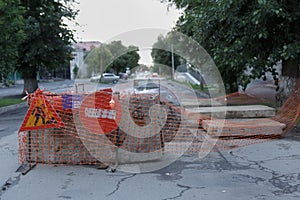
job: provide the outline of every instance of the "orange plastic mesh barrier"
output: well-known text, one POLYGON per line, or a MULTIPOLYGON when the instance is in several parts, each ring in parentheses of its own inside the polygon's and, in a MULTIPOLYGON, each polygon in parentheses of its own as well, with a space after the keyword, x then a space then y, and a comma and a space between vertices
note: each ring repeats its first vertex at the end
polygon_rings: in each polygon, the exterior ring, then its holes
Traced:
POLYGON ((57 95, 38 91, 29 98, 30 106, 19 133, 20 157, 20 162, 30 162, 60 164, 97 164, 101 161, 109 164, 114 161, 114 153, 117 148, 128 152, 145 154, 154 152, 161 153, 164 151, 164 145, 172 140, 179 131, 181 133, 180 138, 184 139, 186 132, 189 140, 193 139, 187 128, 180 128, 182 116, 179 109, 171 105, 164 104, 151 95, 132 95, 121 98, 117 95, 113 95, 111 90, 103 90, 89 95, 87 94, 74 95, 70 94, 57 95), (150 108, 159 103, 164 109, 165 122, 162 125, 160 117, 162 114, 160 110, 150 112, 150 108), (120 111, 128 111, 129 115, 127 118, 123 117, 120 122, 121 117, 125 112, 120 111), (110 104, 113 99, 114 103, 114 108, 112 109, 110 104), (79 102, 80 106, 74 105, 74 100, 79 102), (138 131, 144 131, 146 136, 140 137, 142 133, 138 131), (155 130, 146 127, 150 125, 158 130, 155 130), (44 114, 55 111, 55 113, 46 115, 44 114), (39 107, 39 114, 36 113, 37 107, 39 107), (59 117, 52 117, 58 115, 59 117), (155 118, 151 117, 152 114, 155 118))
POLYGON ((277 113, 275 117, 271 118, 286 125, 286 130, 285 128, 284 134, 286 134, 290 132, 294 127, 298 120, 300 115, 300 80, 299 78, 290 96, 277 113))
POLYGON ((20 162, 55 164, 86 164, 113 163, 119 155, 119 162, 141 162, 159 159, 164 155, 177 156, 186 153, 206 153, 217 149, 222 150, 243 146, 275 138, 290 131, 299 118, 300 110, 300 79, 291 96, 273 118, 257 120, 245 120, 237 121, 216 119, 205 115, 201 115, 190 117, 184 109, 165 101, 161 101, 157 96, 142 94, 125 95, 113 94, 111 89, 101 90, 91 94, 80 94, 66 93, 59 95, 39 90, 33 94, 29 95, 29 101, 30 106, 19 133, 19 156, 20 162))

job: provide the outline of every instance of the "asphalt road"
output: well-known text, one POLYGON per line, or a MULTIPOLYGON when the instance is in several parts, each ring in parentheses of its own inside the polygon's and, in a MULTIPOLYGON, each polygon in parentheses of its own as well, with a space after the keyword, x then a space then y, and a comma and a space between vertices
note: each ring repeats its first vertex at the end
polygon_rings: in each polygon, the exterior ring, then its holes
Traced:
POLYGON ((0 121, 0 139, 5 136, 11 135, 12 134, 19 129, 26 114, 28 107, 26 106, 27 107, 18 108, 18 109, 7 112, 1 114, 0 121))
MULTIPOLYGON (((43 199, 47 200, 60 199, 72 199, 76 200, 87 199, 92 200, 107 199, 111 200, 128 199, 135 200, 146 199, 170 200, 175 199, 184 200, 189 199, 200 200, 274 200, 298 200, 300 197, 300 145, 299 140, 282 139, 248 146, 230 151, 216 152, 211 153, 203 159, 199 159, 196 155, 185 155, 180 158, 167 167, 147 173, 126 173, 118 170, 114 173, 110 173, 103 170, 98 170, 92 167, 86 166, 63 166, 45 165, 39 164, 25 176, 13 172, 13 168, 5 183, 1 179, 2 189, 0 196, 0 200, 36 200, 43 199)), ((1 138, 0 143, 1 151, 5 151, 4 147, 8 149, 7 153, 16 158, 15 152, 12 147, 3 146, 9 138, 1 138)), ((0 170, 0 177, 3 177, 4 170, 0 170)), ((7 165, 7 161, 1 165, 7 165)))
MULTIPOLYGON (((45 89, 48 91, 62 92, 67 90, 73 87, 74 83, 74 81, 70 80, 61 80, 57 81, 39 82, 39 88, 43 90, 45 89)), ((8 88, 0 88, 0 98, 7 97, 5 96, 10 96, 21 95, 21 94, 23 90, 23 84, 17 84, 8 88)))

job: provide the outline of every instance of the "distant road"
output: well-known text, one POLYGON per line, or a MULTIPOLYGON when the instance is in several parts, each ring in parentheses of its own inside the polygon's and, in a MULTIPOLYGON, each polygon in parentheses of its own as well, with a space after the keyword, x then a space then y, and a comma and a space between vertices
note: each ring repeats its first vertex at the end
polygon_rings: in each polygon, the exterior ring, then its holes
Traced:
MULTIPOLYGON (((63 81, 58 81, 40 82, 38 85, 40 89, 47 89, 45 90, 56 92, 60 92, 71 89, 74 85, 74 81, 72 80, 61 80, 63 81)), ((16 84, 16 85, 6 88, 0 88, 0 98, 2 98, 8 96, 21 95, 24 85, 22 84, 16 84)))

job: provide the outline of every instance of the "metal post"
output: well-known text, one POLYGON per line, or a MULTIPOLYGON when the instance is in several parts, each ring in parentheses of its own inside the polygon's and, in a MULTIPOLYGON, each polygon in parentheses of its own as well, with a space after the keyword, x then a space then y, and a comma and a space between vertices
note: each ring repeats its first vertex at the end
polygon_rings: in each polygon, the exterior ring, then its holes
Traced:
POLYGON ((175 73, 174 70, 175 72, 174 67, 174 51, 173 44, 171 45, 172 59, 172 80, 174 80, 174 75, 175 73))

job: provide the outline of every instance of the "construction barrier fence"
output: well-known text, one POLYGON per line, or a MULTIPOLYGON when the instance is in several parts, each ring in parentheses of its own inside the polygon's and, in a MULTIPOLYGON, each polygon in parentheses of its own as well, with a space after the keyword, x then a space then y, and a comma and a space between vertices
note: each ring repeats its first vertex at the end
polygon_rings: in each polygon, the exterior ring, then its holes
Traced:
POLYGON ((20 163, 66 164, 95 165, 102 163, 109 165, 114 162, 125 163, 175 159, 184 154, 198 153, 204 156, 211 151, 218 150, 226 150, 280 137, 291 130, 299 118, 300 110, 300 81, 298 81, 291 96, 277 113, 275 117, 269 119, 240 121, 217 119, 210 116, 190 114, 179 106, 166 101, 162 101, 157 95, 140 94, 122 95, 115 93, 110 89, 99 90, 93 93, 64 93, 60 95, 39 90, 28 96, 29 108, 19 132, 19 157, 20 163))

